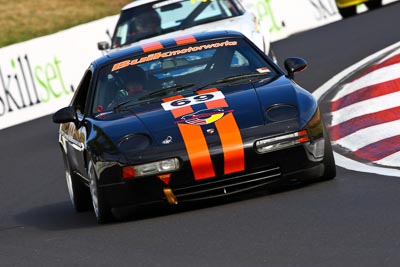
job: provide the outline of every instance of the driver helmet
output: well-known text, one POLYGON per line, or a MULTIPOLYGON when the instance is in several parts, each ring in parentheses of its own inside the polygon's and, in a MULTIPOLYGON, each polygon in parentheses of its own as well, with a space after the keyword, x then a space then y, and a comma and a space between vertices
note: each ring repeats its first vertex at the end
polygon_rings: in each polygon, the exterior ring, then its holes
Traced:
POLYGON ((139 15, 139 16, 135 18, 135 25, 136 29, 139 33, 142 32, 153 32, 158 33, 161 29, 161 19, 159 15, 155 10, 151 10, 143 13, 139 15))
POLYGON ((135 66, 129 66, 125 68, 121 69, 119 75, 123 82, 125 89, 129 95, 136 93, 145 91, 146 72, 141 68, 137 66, 133 65, 135 66))

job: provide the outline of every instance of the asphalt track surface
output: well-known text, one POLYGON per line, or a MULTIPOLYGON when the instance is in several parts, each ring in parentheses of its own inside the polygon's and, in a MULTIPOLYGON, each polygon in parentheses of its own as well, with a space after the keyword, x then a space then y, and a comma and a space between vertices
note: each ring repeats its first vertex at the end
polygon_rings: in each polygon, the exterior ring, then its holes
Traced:
MULTIPOLYGON (((76 214, 70 203, 64 178, 63 166, 57 144, 57 128, 49 116, 0 131, 1 165, 0 178, 0 266, 339 266, 400 266, 400 178, 355 172, 339 167, 336 179, 303 187, 287 189, 282 192, 243 196, 232 199, 182 207, 174 210, 154 207, 139 211, 136 217, 117 223, 98 225, 92 212, 76 214)), ((288 56, 299 56, 308 60, 310 68, 296 76, 299 84, 311 91, 315 90, 334 75, 371 54, 399 41, 400 3, 395 3, 375 11, 366 13, 316 29, 298 34, 272 44, 280 61, 288 56)))

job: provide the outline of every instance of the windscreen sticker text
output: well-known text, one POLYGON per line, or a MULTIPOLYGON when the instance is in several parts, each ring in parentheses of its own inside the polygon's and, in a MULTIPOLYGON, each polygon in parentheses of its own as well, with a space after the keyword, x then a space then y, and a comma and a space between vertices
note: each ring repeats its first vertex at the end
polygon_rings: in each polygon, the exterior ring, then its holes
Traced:
POLYGON ((190 46, 186 48, 171 51, 151 53, 144 57, 138 58, 131 60, 127 60, 114 64, 113 68, 112 68, 111 72, 130 66, 139 64, 155 60, 162 58, 166 58, 174 56, 179 55, 210 49, 231 46, 236 46, 238 41, 230 41, 226 40, 228 41, 212 43, 203 45, 195 46, 190 46))

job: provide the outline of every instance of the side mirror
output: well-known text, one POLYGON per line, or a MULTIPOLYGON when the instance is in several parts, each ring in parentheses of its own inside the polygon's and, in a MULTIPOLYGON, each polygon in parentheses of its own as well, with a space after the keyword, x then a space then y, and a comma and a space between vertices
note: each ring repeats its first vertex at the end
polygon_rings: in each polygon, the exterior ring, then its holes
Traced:
POLYGON ((53 115, 52 119, 54 123, 58 123, 75 122, 77 121, 77 116, 75 111, 73 107, 69 106, 67 107, 65 107, 59 110, 53 115))
POLYGON ((102 51, 110 49, 110 44, 108 42, 104 41, 100 42, 97 43, 98 49, 102 51))
POLYGON ((287 70, 288 74, 287 76, 291 79, 294 79, 294 73, 302 71, 308 67, 307 63, 304 59, 297 57, 293 57, 285 60, 284 63, 285 69, 287 70))

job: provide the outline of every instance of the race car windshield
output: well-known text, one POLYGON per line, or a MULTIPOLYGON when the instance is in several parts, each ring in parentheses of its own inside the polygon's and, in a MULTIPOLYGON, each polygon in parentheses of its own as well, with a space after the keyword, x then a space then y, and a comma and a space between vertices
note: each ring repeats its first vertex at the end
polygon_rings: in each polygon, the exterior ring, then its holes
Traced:
POLYGON ((112 48, 122 47, 135 42, 158 35, 185 29, 191 27, 219 20, 238 16, 244 13, 243 8, 240 3, 235 0, 210 0, 206 1, 202 0, 175 0, 171 1, 165 1, 153 2, 125 10, 123 10, 117 23, 112 41, 112 48))
POLYGON ((135 106, 137 102, 141 104, 145 100, 162 102, 166 98, 176 95, 190 96, 194 91, 212 86, 228 86, 240 83, 248 83, 262 79, 271 80, 280 74, 270 62, 259 54, 246 40, 238 38, 212 40, 207 42, 196 42, 189 44, 150 52, 136 57, 130 57, 103 67, 100 72, 95 92, 92 112, 96 114, 107 111, 113 111, 115 107, 123 107, 135 106))

